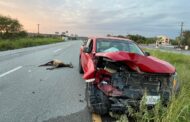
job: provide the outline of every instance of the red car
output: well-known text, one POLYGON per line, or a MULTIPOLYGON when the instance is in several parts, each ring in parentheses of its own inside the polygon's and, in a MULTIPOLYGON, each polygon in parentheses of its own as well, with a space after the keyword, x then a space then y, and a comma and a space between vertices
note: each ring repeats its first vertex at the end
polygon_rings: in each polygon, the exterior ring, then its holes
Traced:
POLYGON ((84 73, 83 77, 85 80, 87 85, 86 88, 86 95, 88 108, 93 112, 100 114, 105 114, 110 111, 115 112, 127 112, 128 105, 137 109, 144 94, 146 93, 146 105, 151 107, 161 100, 163 104, 167 104, 172 94, 178 90, 179 86, 176 77, 176 69, 172 65, 165 61, 153 57, 147 52, 142 51, 134 42, 128 39, 117 38, 111 37, 92 37, 87 40, 80 48, 79 64, 79 72, 84 73))

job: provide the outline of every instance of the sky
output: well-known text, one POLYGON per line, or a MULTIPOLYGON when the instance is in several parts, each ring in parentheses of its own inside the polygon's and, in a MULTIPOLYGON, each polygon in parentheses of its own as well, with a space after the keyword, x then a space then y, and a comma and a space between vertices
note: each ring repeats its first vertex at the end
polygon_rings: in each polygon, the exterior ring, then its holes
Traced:
POLYGON ((190 29, 190 0, 0 0, 0 15, 9 16, 20 21, 26 31, 31 32, 37 32, 37 24, 40 24, 40 33, 49 33, 62 32, 69 31, 70 34, 77 34, 81 36, 105 36, 108 34, 116 35, 139 34, 145 36, 152 37, 160 35, 166 35, 172 38, 174 38, 180 34, 181 22, 184 22, 184 30, 190 29))

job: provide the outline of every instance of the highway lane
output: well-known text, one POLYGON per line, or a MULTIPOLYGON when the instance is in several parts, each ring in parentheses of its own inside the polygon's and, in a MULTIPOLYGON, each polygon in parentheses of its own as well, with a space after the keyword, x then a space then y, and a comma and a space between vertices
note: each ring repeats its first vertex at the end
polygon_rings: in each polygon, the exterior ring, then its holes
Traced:
POLYGON ((87 122, 91 121, 91 117, 89 113, 86 108, 85 94, 85 83, 78 72, 78 64, 79 48, 83 41, 70 41, 62 43, 54 44, 29 48, 14 50, 10 51, 0 52, 0 122, 28 122, 57 121, 55 122, 62 121, 66 122, 81 121, 87 122), (48 62, 53 59, 59 59, 67 63, 72 62, 74 66, 74 69, 68 68, 64 68, 52 70, 53 71, 46 70, 46 67, 38 67, 38 65, 48 62))
POLYGON ((151 44, 147 45, 141 44, 143 45, 138 45, 142 48, 146 48, 155 50, 159 50, 165 52, 170 52, 179 54, 190 55, 190 51, 188 50, 178 50, 174 48, 169 47, 165 46, 167 47, 161 47, 157 48, 156 49, 155 44, 151 44))

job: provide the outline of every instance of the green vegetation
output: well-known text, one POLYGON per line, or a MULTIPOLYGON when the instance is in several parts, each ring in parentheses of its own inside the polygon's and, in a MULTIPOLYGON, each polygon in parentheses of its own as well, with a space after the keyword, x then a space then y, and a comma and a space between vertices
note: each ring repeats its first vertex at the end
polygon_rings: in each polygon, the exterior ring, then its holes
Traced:
MULTIPOLYGON (((136 113, 131 109, 130 112, 131 116, 132 116, 139 122, 148 122, 152 121, 157 122, 189 122, 190 120, 190 75, 190 56, 179 54, 172 53, 159 51, 160 50, 146 50, 148 49, 145 50, 151 52, 151 55, 167 61, 169 62, 176 67, 180 84, 180 89, 181 89, 178 95, 173 97, 171 101, 172 101, 167 108, 162 106, 160 103, 153 109, 151 110, 147 110, 145 106, 142 104, 141 103, 140 110, 140 111, 136 113)), ((121 122, 126 122, 127 120, 126 116, 124 116, 122 115, 118 121, 121 122)))
POLYGON ((23 30, 23 27, 17 19, 12 19, 12 18, 0 15, 0 39, 7 39, 21 37, 26 37, 27 35, 26 31, 23 30))
MULTIPOLYGON (((130 39, 136 42, 136 43, 143 44, 148 44, 146 45, 156 43, 157 37, 145 37, 141 35, 137 34, 120 35, 115 35, 107 34, 108 38, 110 36, 122 38, 130 39)), ((181 47, 182 48, 184 48, 187 44, 190 48, 190 30, 185 30, 181 36, 176 37, 176 39, 171 39, 170 37, 170 41, 172 45, 177 45, 181 47)))
POLYGON ((187 30, 183 32, 182 45, 186 45, 190 46, 190 31, 188 30, 187 30))
POLYGON ((24 31, 23 27, 17 19, 12 19, 12 18, 0 15, 0 51, 15 49, 26 47, 36 46, 41 45, 54 43, 58 42, 62 42, 63 40, 61 38, 57 37, 46 37, 42 35, 38 35, 31 37, 27 37, 27 35, 28 35, 26 31, 24 31))
POLYGON ((3 39, 5 40, 0 39, 0 51, 15 49, 26 47, 38 46, 39 45, 49 44, 54 43, 61 42, 64 40, 60 40, 62 39, 57 37, 55 38, 56 37, 52 38, 48 37, 49 38, 45 37, 27 37, 25 38, 18 38, 13 40, 11 39, 5 39, 7 40, 3 39))
POLYGON ((114 36, 109 34, 107 34, 108 38, 110 36, 122 38, 130 39, 136 42, 136 43, 145 44, 151 44, 156 42, 156 38, 154 37, 145 37, 141 35, 137 34, 135 35, 129 34, 125 36, 121 35, 114 36))
POLYGON ((145 44, 151 44, 156 42, 156 38, 150 38, 139 35, 138 34, 134 35, 128 34, 130 35, 127 35, 128 38, 136 42, 136 43, 145 44))

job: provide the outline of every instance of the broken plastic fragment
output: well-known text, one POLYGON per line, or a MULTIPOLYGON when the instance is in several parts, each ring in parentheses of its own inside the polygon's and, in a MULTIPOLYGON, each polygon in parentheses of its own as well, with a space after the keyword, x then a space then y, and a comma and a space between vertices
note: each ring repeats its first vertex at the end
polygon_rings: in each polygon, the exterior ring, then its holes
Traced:
POLYGON ((91 82, 95 81, 95 78, 90 79, 84 80, 87 82, 91 82))

